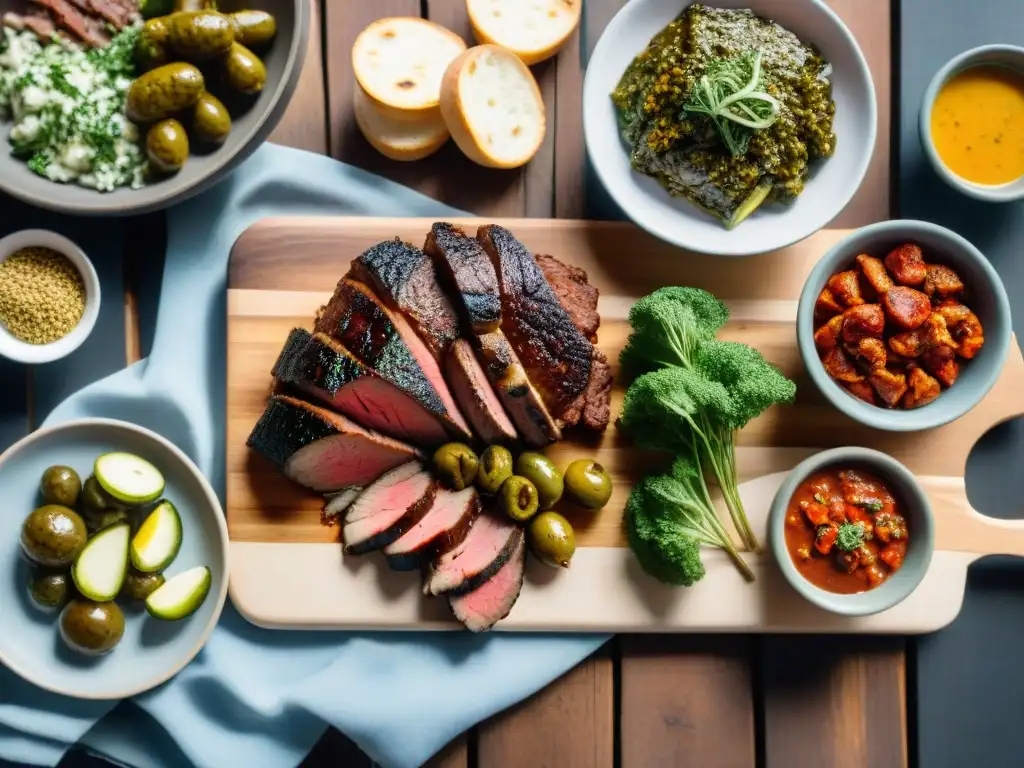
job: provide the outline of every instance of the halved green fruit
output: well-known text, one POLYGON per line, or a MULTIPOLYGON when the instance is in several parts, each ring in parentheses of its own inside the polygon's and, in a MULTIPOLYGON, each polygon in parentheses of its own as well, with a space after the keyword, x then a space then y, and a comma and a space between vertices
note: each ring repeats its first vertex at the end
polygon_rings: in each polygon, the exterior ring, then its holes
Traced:
POLYGON ((198 566, 168 579, 164 584, 149 595, 145 602, 147 611, 153 617, 165 620, 178 620, 193 614, 203 603, 209 592, 212 580, 210 570, 205 566, 198 566))
POLYGON ((83 596, 97 602, 104 602, 113 600, 121 590, 127 570, 130 533, 130 526, 126 523, 118 523, 101 531, 89 540, 73 565, 72 576, 75 586, 83 596))
POLYGON ((158 499, 163 492, 165 485, 164 477, 158 469, 148 461, 132 454, 120 452, 103 454, 95 460, 94 473, 101 487, 116 500, 133 505, 149 503, 158 499))
POLYGON ((164 570, 173 560, 179 551, 182 541, 182 527, 180 517, 172 503, 166 500, 160 502, 146 518, 132 539, 130 550, 131 563, 139 572, 148 573, 164 570))

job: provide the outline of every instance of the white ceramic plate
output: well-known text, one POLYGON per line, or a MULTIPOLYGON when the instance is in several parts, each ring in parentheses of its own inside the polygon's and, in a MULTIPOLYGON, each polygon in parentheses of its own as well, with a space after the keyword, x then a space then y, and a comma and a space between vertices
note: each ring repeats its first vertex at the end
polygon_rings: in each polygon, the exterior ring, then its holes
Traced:
POLYGON ((711 0, 708 5, 721 8, 747 8, 786 27, 807 43, 815 45, 832 65, 831 83, 836 109, 834 129, 837 137, 836 152, 831 158, 814 164, 804 192, 792 203, 765 206, 730 232, 719 221, 681 198, 671 197, 656 180, 632 170, 626 143, 622 140, 610 96, 630 62, 688 3, 684 0, 631 0, 613 19, 598 42, 587 68, 583 96, 584 129, 589 158, 607 192, 629 218, 655 236, 691 251, 728 256, 738 256, 771 251, 799 241, 827 225, 848 203, 864 177, 874 148, 877 118, 876 98, 870 72, 855 39, 834 12, 818 0, 711 0))

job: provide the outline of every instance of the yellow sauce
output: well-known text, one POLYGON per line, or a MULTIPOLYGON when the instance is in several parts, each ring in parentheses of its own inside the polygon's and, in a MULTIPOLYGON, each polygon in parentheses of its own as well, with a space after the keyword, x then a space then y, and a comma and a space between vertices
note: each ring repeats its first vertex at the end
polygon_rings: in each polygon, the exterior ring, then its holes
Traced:
POLYGON ((956 75, 941 88, 933 105, 930 129, 934 146, 943 163, 955 174, 968 181, 979 184, 996 185, 1012 182, 1024 175, 1024 76, 1006 67, 986 65, 970 68, 956 75))

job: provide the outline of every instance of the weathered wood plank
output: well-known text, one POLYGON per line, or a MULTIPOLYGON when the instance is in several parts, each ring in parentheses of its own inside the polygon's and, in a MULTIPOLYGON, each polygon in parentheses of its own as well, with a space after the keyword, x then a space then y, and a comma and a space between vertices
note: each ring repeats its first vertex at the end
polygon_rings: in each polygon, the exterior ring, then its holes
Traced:
POLYGON ((305 61, 299 83, 284 115, 269 140, 276 143, 323 154, 327 154, 328 146, 326 111, 326 95, 323 74, 323 54, 320 0, 308 0, 312 7, 309 42, 305 61))
POLYGON ((468 734, 464 734, 451 742, 425 763, 424 768, 469 768, 469 741, 468 734))

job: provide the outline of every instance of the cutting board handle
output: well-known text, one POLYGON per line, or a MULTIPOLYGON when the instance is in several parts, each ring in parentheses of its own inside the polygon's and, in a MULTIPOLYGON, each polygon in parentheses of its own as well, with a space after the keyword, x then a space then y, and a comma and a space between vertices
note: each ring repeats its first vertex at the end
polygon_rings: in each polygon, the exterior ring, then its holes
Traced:
POLYGON ((955 530, 950 532, 948 539, 957 543, 956 550, 976 553, 980 555, 1009 555, 1024 557, 1024 520, 1011 520, 995 518, 982 515, 973 509, 956 520, 955 530))

